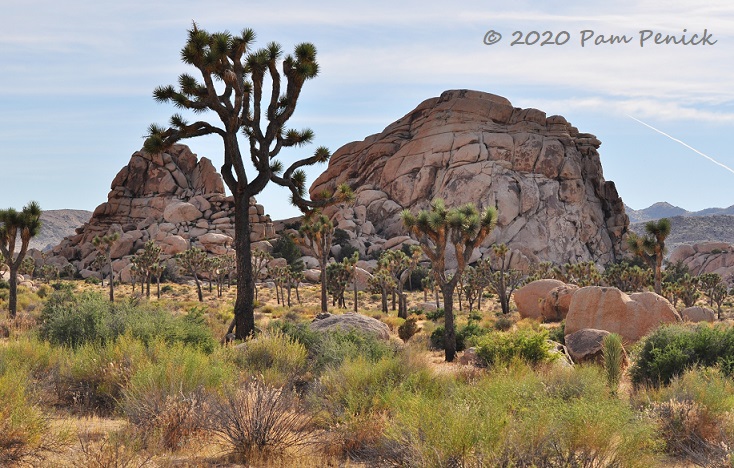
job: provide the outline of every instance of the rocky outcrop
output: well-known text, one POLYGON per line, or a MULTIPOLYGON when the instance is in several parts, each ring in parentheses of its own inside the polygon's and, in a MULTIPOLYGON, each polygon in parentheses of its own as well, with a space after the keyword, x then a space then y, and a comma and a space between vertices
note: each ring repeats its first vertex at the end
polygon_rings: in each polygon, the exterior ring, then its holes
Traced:
POLYGON ((566 319, 565 330, 566 336, 583 329, 597 329, 619 334, 625 343, 634 343, 648 333, 662 324, 680 322, 681 317, 669 302, 663 297, 651 292, 636 293, 628 295, 616 288, 608 287, 589 286, 580 289, 573 294, 566 319))
POLYGON ((371 334, 380 339, 389 340, 389 328, 385 323, 370 317, 355 313, 347 313, 340 315, 334 315, 325 313, 318 315, 310 325, 311 330, 323 332, 334 330, 340 330, 346 332, 353 330, 363 333, 371 334))
POLYGON ((669 259, 670 263, 680 262, 687 267, 693 276, 708 273, 717 273, 726 281, 730 283, 734 282, 734 245, 728 243, 716 242, 707 242, 690 245, 684 244, 677 247, 671 252, 669 259))
MULTIPOLYGON (((76 235, 67 237, 51 251, 53 256, 65 258, 80 270, 88 269, 97 254, 91 240, 95 237, 118 232, 121 238, 113 247, 111 254, 118 272, 127 266, 125 258, 135 253, 149 240, 155 240, 163 250, 164 258, 186 250, 190 246, 196 246, 214 254, 221 254, 231 249, 234 235, 234 203, 232 198, 225 195, 223 181, 208 158, 198 159, 186 145, 175 145, 164 153, 153 155, 140 151, 133 154, 128 165, 122 168, 112 182, 108 200, 97 207, 89 221, 76 230, 76 235)), ((269 217, 253 198, 250 202, 249 219, 252 227, 251 240, 255 242, 274 235, 269 217)))
POLYGON ((564 320, 567 316, 573 294, 579 289, 577 285, 567 284, 551 289, 545 296, 540 306, 542 319, 546 322, 554 322, 564 320))
POLYGON ((713 323, 716 319, 716 313, 712 309, 705 307, 695 306, 686 308, 681 311, 682 320, 695 323, 700 322, 706 322, 713 323))
POLYGON ((380 133, 346 145, 334 153, 327 169, 310 188, 311 196, 326 191, 332 192, 338 184, 346 182, 355 188, 356 202, 348 208, 336 208, 338 226, 349 233, 352 244, 363 253, 384 249, 386 240, 406 235, 399 216, 403 209, 414 211, 427 208, 430 200, 441 196, 451 207, 472 201, 482 207, 493 206, 499 210, 498 228, 488 237, 476 256, 492 256, 488 246, 495 242, 507 243, 512 249, 511 265, 518 269, 539 261, 551 261, 558 264, 591 260, 603 263, 614 261, 622 251, 622 237, 627 231, 628 219, 613 182, 604 180, 598 150, 601 142, 591 134, 581 133, 561 116, 548 117, 540 110, 515 108, 503 97, 475 91, 453 90, 428 100, 380 133))
POLYGON ((567 286, 561 281, 553 279, 541 279, 530 283, 520 288, 514 292, 513 299, 522 318, 530 318, 538 320, 542 320, 543 316, 543 303, 548 293, 557 288, 567 286))

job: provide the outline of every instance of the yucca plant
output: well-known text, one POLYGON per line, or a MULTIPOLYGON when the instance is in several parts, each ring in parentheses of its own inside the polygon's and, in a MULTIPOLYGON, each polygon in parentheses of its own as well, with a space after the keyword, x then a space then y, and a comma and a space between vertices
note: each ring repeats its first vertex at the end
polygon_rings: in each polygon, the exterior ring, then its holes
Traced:
POLYGON ((602 344, 602 350, 604 363, 604 367, 607 385, 612 394, 616 394, 621 378, 624 361, 624 351, 621 336, 615 333, 613 333, 604 337, 602 344))

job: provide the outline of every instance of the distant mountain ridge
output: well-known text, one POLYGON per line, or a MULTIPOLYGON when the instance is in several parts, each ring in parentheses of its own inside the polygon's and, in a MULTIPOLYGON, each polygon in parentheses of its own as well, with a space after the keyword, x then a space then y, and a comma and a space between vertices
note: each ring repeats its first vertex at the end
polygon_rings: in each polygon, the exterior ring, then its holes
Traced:
MULTIPOLYGON (((691 215, 670 217, 671 225, 671 232, 665 241, 668 252, 672 252, 678 245, 685 244, 694 244, 704 242, 724 242, 734 244, 734 216, 730 215, 695 215, 691 215)), ((647 221, 635 223, 630 223, 629 227, 631 231, 641 235, 645 234, 645 225, 647 221)))
POLYGON ((29 247, 44 251, 52 248, 59 244, 64 237, 74 234, 76 229, 89 221, 92 212, 84 210, 62 209, 60 210, 45 210, 42 212, 41 219, 42 226, 39 234, 31 239, 29 247))
POLYGON ((625 211, 630 219, 630 224, 640 223, 667 217, 670 218, 678 216, 685 217, 697 217, 721 215, 734 215, 734 205, 724 208, 708 208, 698 211, 692 212, 665 202, 659 202, 640 210, 635 210, 625 204, 625 211))

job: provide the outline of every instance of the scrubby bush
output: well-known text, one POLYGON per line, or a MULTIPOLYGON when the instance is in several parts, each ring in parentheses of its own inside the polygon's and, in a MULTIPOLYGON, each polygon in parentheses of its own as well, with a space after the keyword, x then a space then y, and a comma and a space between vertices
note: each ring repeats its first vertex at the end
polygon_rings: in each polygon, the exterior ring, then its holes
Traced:
POLYGON ((29 400, 27 386, 27 375, 20 369, 8 369, 0 374, 0 465, 9 466, 29 459, 38 454, 38 449, 42 446, 45 435, 48 430, 48 423, 37 408, 29 400))
POLYGON ((235 369, 218 356, 207 355, 199 350, 179 344, 171 346, 158 342, 150 348, 150 360, 136 370, 121 393, 121 408, 128 419, 141 433, 144 437, 159 436, 164 446, 170 449, 178 448, 191 437, 204 430, 206 426, 205 412, 210 395, 223 386, 231 384, 237 379, 235 369))
POLYGON ((406 342, 416 334, 420 330, 416 323, 416 318, 410 316, 404 323, 398 327, 398 334, 399 338, 406 342))
MULTIPOLYGON (((488 331, 472 321, 466 325, 458 329, 455 334, 456 338, 456 351, 462 351, 475 342, 477 338, 488 333, 488 331)), ((445 329, 443 326, 439 326, 430 334, 430 344, 433 349, 439 350, 444 349, 444 339, 445 329)))
POLYGON ((636 397, 639 402, 656 421, 659 433, 665 444, 665 449, 668 454, 699 466, 729 466, 730 448, 734 442, 734 421, 731 417, 734 406, 734 382, 724 376, 716 369, 711 368, 705 369, 698 368, 689 370, 672 380, 670 385, 656 389, 650 388, 642 390, 636 397))
POLYGON ((502 315, 495 320, 494 324, 494 328, 499 331, 508 331, 512 328, 513 324, 513 320, 505 315, 502 315))
POLYGON ((306 372, 307 364, 307 351, 304 345, 293 338, 279 331, 263 333, 254 339, 247 341, 243 349, 234 349, 234 361, 251 375, 260 376, 266 384, 277 387, 282 387, 292 383, 306 372))
POLYGON ((509 364, 515 359, 519 359, 533 365, 548 362, 555 359, 556 355, 550 352, 551 346, 548 341, 548 334, 547 330, 536 331, 528 329, 522 329, 515 332, 491 332, 476 339, 477 355, 489 366, 501 366, 509 364))
POLYGON ((257 379, 252 379, 244 385, 228 390, 222 398, 213 401, 210 417, 210 428, 228 446, 239 462, 258 464, 267 462, 274 458, 282 458, 291 451, 299 449, 314 442, 314 428, 310 414, 303 410, 297 396, 290 390, 270 386, 257 379))
POLYGON ((51 296, 42 310, 40 335, 55 344, 77 347, 87 343, 105 344, 128 332, 133 336, 147 344, 156 339, 162 339, 170 343, 182 342, 210 352, 214 349, 215 341, 200 311, 193 311, 185 316, 173 317, 169 312, 149 303, 138 304, 133 301, 127 301, 111 303, 100 294, 87 292, 75 295, 68 291, 60 291, 51 296))
POLYGON ((431 311, 425 312, 426 319, 433 321, 437 321, 444 318, 445 313, 443 308, 437 308, 435 311, 431 311))
POLYGON ((506 370, 498 370, 471 382, 431 392, 403 392, 393 396, 394 408, 385 429, 384 456, 392 464, 406 466, 570 466, 588 467, 607 466, 646 467, 655 464, 656 439, 651 421, 636 416, 627 404, 611 397, 604 389, 603 380, 598 369, 555 369, 546 374, 535 372, 522 364, 506 370))
POLYGON ((326 332, 317 332, 310 329, 307 323, 296 323, 281 321, 275 321, 270 324, 270 330, 279 330, 300 343, 306 348, 311 369, 318 373, 329 367, 338 366, 347 359, 362 356, 373 362, 377 361, 386 356, 394 355, 396 351, 395 346, 368 333, 363 333, 353 329, 348 331, 334 330, 326 332))
POLYGON ((656 386, 668 384, 673 378, 693 367, 700 366, 704 367, 719 366, 725 374, 731 375, 734 365, 734 328, 722 325, 712 327, 704 324, 693 327, 682 325, 666 325, 655 330, 641 342, 631 373, 633 383, 637 385, 648 384, 656 386))

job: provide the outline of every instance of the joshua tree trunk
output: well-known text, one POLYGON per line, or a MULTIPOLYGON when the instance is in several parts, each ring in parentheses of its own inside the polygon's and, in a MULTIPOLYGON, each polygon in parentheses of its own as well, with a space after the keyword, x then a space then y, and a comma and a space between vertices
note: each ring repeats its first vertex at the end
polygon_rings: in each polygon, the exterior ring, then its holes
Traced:
MULTIPOLYGON (((110 302, 114 302, 114 271, 112 267, 111 258, 108 264, 110 269, 109 286, 109 298, 110 302)), ((108 258, 110 257, 108 253, 108 258)))
POLYGON ((10 278, 9 279, 9 309, 10 313, 9 315, 11 319, 16 318, 17 306, 17 275, 18 267, 13 267, 14 262, 10 261, 11 265, 9 269, 10 278))
POLYGON ((387 292, 385 288, 383 286, 381 295, 382 303, 382 309, 383 313, 388 313, 388 309, 387 292))
POLYGON ((455 329, 453 309, 453 298, 454 288, 450 283, 442 288, 444 299, 444 308, 445 326, 444 334, 445 356, 445 360, 451 363, 454 359, 456 354, 456 346, 455 329))
POLYGON ((242 208, 241 205, 246 203, 249 208, 249 196, 243 193, 236 193, 235 198, 235 213, 244 213, 244 216, 235 216, 235 236, 237 272, 237 292, 235 304, 235 331, 236 339, 245 339, 254 335, 255 328, 254 317, 254 294, 255 284, 252 272, 252 264, 250 236, 250 224, 247 216, 248 208, 242 208))
POLYGON ((194 272, 194 278, 197 289, 198 298, 199 302, 204 302, 203 300, 203 296, 202 289, 200 281, 196 272, 194 272))
POLYGON ((655 258, 654 287, 656 294, 661 295, 662 293, 662 288, 661 284, 662 276, 662 270, 663 252, 657 252, 655 258))
POLYGON ((324 252, 321 257, 321 273, 320 277, 321 281, 321 312, 325 314, 328 310, 327 283, 327 274, 326 269, 328 262, 328 257, 329 251, 324 248, 324 252))

